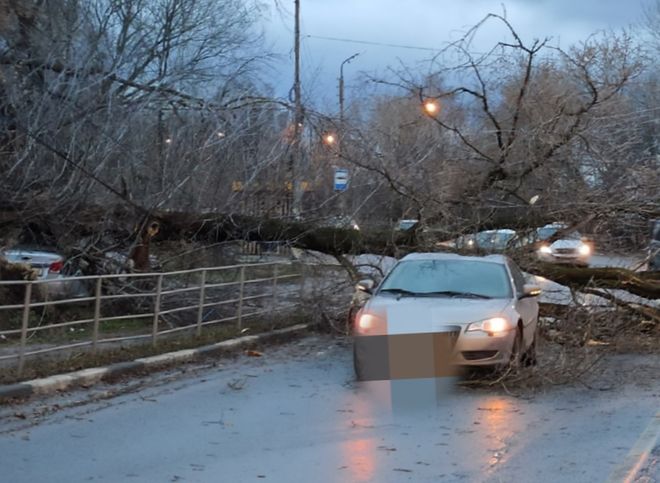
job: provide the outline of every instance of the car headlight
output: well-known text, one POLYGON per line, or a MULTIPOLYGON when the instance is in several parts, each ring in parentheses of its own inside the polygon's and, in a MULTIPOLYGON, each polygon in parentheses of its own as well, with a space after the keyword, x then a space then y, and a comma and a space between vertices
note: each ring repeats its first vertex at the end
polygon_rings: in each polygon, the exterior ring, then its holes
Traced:
POLYGON ((552 252, 551 247, 548 245, 543 245, 539 248, 539 252, 543 254, 551 254, 552 252))
POLYGON ((382 330, 382 325, 383 319, 380 317, 371 313, 363 313, 357 317, 356 324, 356 331, 361 334, 367 334, 376 330, 382 330))
POLYGON ((585 256, 590 255, 591 251, 591 247, 590 246, 586 244, 582 244, 578 249, 580 254, 585 256))
POLYGON ((513 328, 510 322, 506 318, 502 317, 496 317, 482 321, 469 324, 467 328, 467 332, 475 331, 479 331, 488 333, 488 335, 500 335, 505 332, 513 328))

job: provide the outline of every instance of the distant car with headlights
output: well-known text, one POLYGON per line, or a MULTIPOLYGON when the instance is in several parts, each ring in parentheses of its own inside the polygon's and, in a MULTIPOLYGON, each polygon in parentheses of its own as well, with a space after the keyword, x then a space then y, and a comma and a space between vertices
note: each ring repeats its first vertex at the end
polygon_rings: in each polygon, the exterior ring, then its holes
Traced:
POLYGON ((457 250, 463 251, 483 253, 501 253, 514 246, 518 239, 516 231, 511 229, 496 229, 483 231, 473 234, 463 235, 455 239, 436 243, 436 246, 443 248, 453 248, 457 250))
POLYGON ((561 263, 566 263, 583 266, 588 266, 593 249, 592 245, 586 241, 582 235, 577 231, 573 231, 561 234, 560 238, 552 240, 558 233, 568 229, 568 225, 556 223, 554 224, 549 224, 537 229, 535 235, 535 241, 540 243, 537 253, 537 257, 542 261, 561 263))
POLYGON ((359 231, 360 227, 356 221, 350 217, 341 215, 340 215, 327 218, 320 221, 320 226, 341 229, 349 229, 359 231))
POLYGON ((507 367, 511 364, 534 363, 539 308, 536 296, 540 294, 540 287, 527 283, 523 273, 514 262, 501 254, 482 257, 442 253, 418 253, 409 255, 398 261, 375 291, 373 281, 364 281, 358 284, 357 289, 372 295, 354 319, 354 361, 357 379, 368 380, 407 377, 433 377, 433 370, 429 370, 429 364, 416 373, 410 373, 419 361, 433 361, 450 353, 452 366, 484 366, 507 367), (440 350, 427 340, 437 341, 438 335, 444 335, 444 344, 440 350), (395 354, 396 347, 410 348, 406 354, 395 354), (432 351, 431 360, 425 352, 432 351))

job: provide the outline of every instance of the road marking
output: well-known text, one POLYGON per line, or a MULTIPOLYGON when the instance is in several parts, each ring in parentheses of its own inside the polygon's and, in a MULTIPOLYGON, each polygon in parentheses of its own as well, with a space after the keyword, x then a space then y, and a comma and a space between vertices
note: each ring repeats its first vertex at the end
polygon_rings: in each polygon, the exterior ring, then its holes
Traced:
POLYGON ((660 411, 652 419, 624 460, 610 475, 606 483, 632 483, 646 463, 660 435, 660 411))

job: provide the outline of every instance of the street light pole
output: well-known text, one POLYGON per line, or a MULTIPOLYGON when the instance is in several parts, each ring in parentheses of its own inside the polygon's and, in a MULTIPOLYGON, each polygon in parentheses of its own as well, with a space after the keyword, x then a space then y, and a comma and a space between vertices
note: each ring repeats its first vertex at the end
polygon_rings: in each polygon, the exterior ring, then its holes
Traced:
MULTIPOLYGON (((342 151, 344 132, 345 128, 344 123, 344 76, 343 72, 344 66, 350 62, 360 54, 356 53, 342 61, 340 66, 339 87, 339 130, 337 138, 337 156, 340 161, 342 160, 342 151)), ((345 195, 340 198, 340 209, 344 214, 347 210, 347 200, 345 195)))
POLYGON ((339 89, 339 110, 340 132, 340 138, 343 133, 344 125, 344 78, 343 71, 344 65, 351 62, 355 58, 360 54, 356 53, 343 61, 340 66, 339 89))
POLYGON ((290 185, 288 193, 290 214, 297 218, 299 217, 302 210, 302 195, 300 183, 297 178, 300 176, 301 162, 303 156, 302 145, 302 133, 304 116, 301 97, 300 68, 300 0, 294 0, 295 8, 294 47, 294 83, 293 87, 294 105, 293 139, 289 162, 289 169, 290 185))

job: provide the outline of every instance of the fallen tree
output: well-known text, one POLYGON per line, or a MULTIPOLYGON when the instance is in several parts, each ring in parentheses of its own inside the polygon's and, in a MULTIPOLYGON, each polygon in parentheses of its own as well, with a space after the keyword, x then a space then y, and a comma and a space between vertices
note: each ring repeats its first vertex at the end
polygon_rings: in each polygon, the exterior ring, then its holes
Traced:
POLYGON ((589 268, 538 262, 533 262, 523 267, 529 272, 552 280, 560 284, 579 290, 588 286, 593 288, 608 289, 620 289, 648 299, 660 299, 660 272, 638 272, 623 268, 615 267, 603 267, 589 268))
MULTIPOLYGON (((144 270, 148 254, 148 246, 144 246, 144 231, 157 222, 159 229, 152 242, 185 240, 206 244, 229 241, 281 242, 293 247, 317 251, 338 257, 349 254, 370 253, 398 257, 413 251, 437 249, 432 245, 425 244, 418 229, 406 231, 386 230, 358 230, 320 226, 314 223, 251 216, 216 213, 207 214, 164 211, 142 214, 142 221, 134 225, 133 231, 128 230, 129 225, 124 217, 113 222, 104 221, 106 249, 116 249, 117 244, 124 244, 138 260, 135 267, 144 270), (137 244, 141 249, 134 249, 137 244)), ((533 259, 524 248, 510 253, 526 271, 578 290, 584 287, 607 289, 620 289, 648 299, 660 299, 660 272, 637 272, 622 268, 586 268, 540 262, 533 259)), ((78 251, 77 255, 94 257, 103 252, 104 246, 96 243, 93 253, 82 247, 60 246, 63 252, 78 251)), ((90 215, 80 217, 81 223, 78 230, 82 236, 94 232, 93 224, 99 220, 90 215)), ((97 234, 97 239, 105 238, 97 234)))

